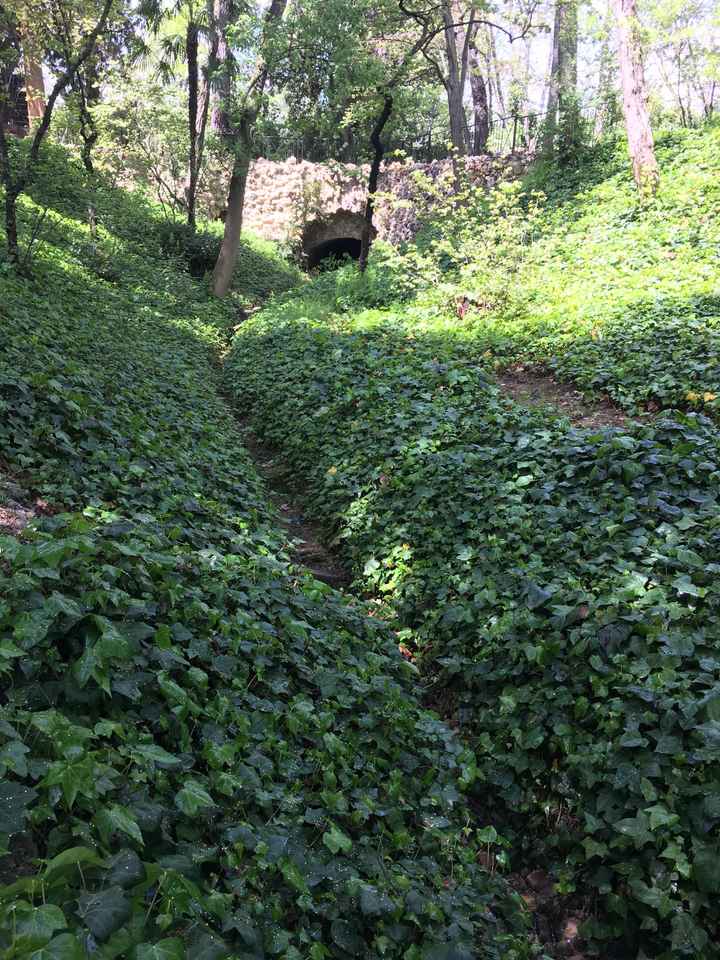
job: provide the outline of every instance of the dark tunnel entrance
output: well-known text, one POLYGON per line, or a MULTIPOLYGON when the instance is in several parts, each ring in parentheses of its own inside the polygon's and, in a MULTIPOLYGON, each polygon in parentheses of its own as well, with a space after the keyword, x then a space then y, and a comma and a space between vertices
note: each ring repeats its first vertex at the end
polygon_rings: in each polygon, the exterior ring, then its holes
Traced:
POLYGON ((338 237, 318 244, 310 249, 307 254, 307 265, 309 269, 328 269, 335 265, 335 261, 342 260, 346 255, 355 260, 359 260, 361 249, 361 240, 353 237, 338 237))

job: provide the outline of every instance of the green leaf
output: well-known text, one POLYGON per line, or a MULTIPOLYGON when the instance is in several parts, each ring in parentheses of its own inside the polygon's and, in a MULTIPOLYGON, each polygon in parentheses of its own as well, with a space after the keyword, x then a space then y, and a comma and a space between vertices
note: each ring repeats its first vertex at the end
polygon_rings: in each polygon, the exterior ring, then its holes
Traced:
POLYGON ((96 866, 101 865, 102 861, 95 850, 85 847, 73 847, 62 852, 49 860, 43 872, 42 877, 46 883, 52 883, 60 877, 77 872, 78 865, 89 865, 96 866))
POLYGON ((222 960, 227 957, 231 952, 225 942, 220 938, 206 931, 196 938, 188 948, 188 955, 191 960, 222 960))
POLYGON ((144 943, 137 946, 135 953, 135 960, 184 960, 186 953, 185 947, 183 941, 178 938, 166 938, 154 944, 148 943, 144 943))
POLYGON ((341 919, 335 919, 331 925, 331 935, 333 942, 352 955, 359 955, 364 952, 365 946, 363 939, 359 934, 356 926, 348 921, 341 919))
POLYGON ((182 761, 177 757, 155 744, 139 744, 132 747, 131 751, 133 758, 139 757, 152 762, 162 769, 175 770, 182 768, 182 761))
POLYGON ((70 933, 63 933, 55 937, 48 943, 39 950, 31 954, 30 960, 87 960, 87 955, 82 947, 74 935, 70 933))
POLYGON ((127 808, 117 804, 113 804, 108 808, 104 808, 98 813, 96 820, 104 835, 107 839, 112 833, 124 833, 139 844, 143 845, 143 836, 136 820, 127 808))
POLYGON ((146 871, 144 865, 135 851, 131 850, 121 850, 106 863, 107 869, 106 882, 112 886, 119 886, 125 889, 132 887, 144 881, 146 876, 146 871))
POLYGON ((175 798, 175 804, 182 812, 188 816, 194 816, 201 810, 205 808, 213 807, 215 804, 211 796, 197 781, 188 780, 185 785, 178 793, 175 798))
POLYGON ((99 942, 105 942, 111 935, 128 921, 131 915, 131 907, 130 902, 118 886, 84 895, 79 898, 78 914, 99 942))
POLYGON ((352 840, 340 830, 337 826, 333 824, 328 832, 324 832, 322 838, 324 844, 334 855, 341 851, 349 854, 353 846, 352 840))
POLYGON ((13 781, 1 780, 0 785, 0 833, 11 836, 24 830, 27 813, 27 808, 37 796, 36 791, 13 781))
POLYGON ((386 894, 379 891, 374 887, 369 885, 365 885, 361 888, 360 897, 360 907, 363 915, 372 916, 380 916, 392 914, 395 908, 393 902, 386 894))
POLYGON ((699 842, 695 844, 692 865, 692 871, 698 889, 706 893, 716 894, 720 893, 720 845, 714 844, 703 844, 699 842))
POLYGON ((17 926, 17 934, 25 938, 35 946, 40 946, 49 942, 56 931, 65 929, 68 925, 62 910, 57 906, 51 904, 36 907, 28 914, 23 916, 17 926))

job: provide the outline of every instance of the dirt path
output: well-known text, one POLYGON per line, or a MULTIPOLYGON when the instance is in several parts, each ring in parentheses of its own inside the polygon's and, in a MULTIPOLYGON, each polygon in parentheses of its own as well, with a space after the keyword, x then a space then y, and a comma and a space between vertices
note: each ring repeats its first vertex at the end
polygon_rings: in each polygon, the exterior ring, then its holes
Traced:
POLYGON ((575 426, 592 429, 610 426, 622 427, 634 422, 623 410, 614 404, 607 398, 594 401, 587 400, 582 392, 572 385, 558 381, 549 374, 537 369, 520 364, 516 364, 497 374, 497 381, 500 387, 518 403, 531 407, 547 408, 550 412, 568 419, 575 426))
POLYGON ((319 526, 308 519, 292 486, 292 474, 284 463, 281 453, 272 450, 259 441, 247 422, 241 422, 243 444, 254 461, 257 471, 265 481, 269 498, 277 508, 281 525, 288 535, 292 548, 291 555, 296 563, 308 569, 316 578, 338 589, 349 586, 352 578, 347 569, 324 543, 319 526))

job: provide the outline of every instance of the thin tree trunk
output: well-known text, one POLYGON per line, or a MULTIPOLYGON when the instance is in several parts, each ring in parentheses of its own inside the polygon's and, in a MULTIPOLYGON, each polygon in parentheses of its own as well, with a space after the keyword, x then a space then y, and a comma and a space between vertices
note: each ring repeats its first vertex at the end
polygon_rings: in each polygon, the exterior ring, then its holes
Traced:
POLYGON ((623 94, 623 106, 630 154, 636 183, 642 193, 655 194, 659 184, 659 172, 654 149, 654 142, 647 105, 647 95, 637 17, 636 0, 614 0, 618 30, 620 70, 623 94))
POLYGON ((199 29, 196 23, 190 21, 187 26, 186 37, 186 54, 188 89, 188 116, 189 154, 188 175, 186 189, 187 223, 190 230, 194 232, 196 225, 196 198, 198 175, 198 116, 199 70, 198 56, 199 42, 199 29))
POLYGON ((488 74, 494 73, 494 82, 497 100, 500 112, 505 117, 507 109, 502 85, 501 74, 498 59, 495 38, 492 28, 488 26, 489 57, 492 70, 488 74))
POLYGON ((0 96, 0 172, 5 194, 5 224, 8 260, 16 268, 20 262, 18 238, 16 204, 18 195, 15 191, 11 172, 7 141, 5 132, 7 116, 7 98, 0 96))
POLYGON ((373 231, 373 221, 378 182, 381 165, 385 150, 384 144, 381 138, 385 127, 391 116, 394 104, 393 97, 390 93, 386 93, 384 99, 382 110, 376 122, 371 135, 371 142, 374 148, 374 152, 368 182, 368 191, 365 209, 359 261, 360 273, 365 272, 367 266, 373 231))
MULTIPOLYGON (((608 31, 603 36, 600 52, 597 113, 595 119, 595 133, 598 137, 607 132, 616 119, 615 112, 612 108, 615 96, 615 86, 613 82, 613 59, 611 55, 608 31)), ((606 20, 608 24, 612 14, 609 1, 606 12, 606 20)))
POLYGON ((8 259, 13 266, 17 268, 20 262, 17 222, 17 211, 16 207, 17 199, 17 195, 5 187, 5 224, 7 241, 8 259))
MULTIPOLYGON (((216 0, 211 23, 217 38, 218 58, 225 68, 223 72, 223 98, 220 105, 220 110, 214 119, 224 138, 234 151, 233 170, 229 187, 226 218, 222 243, 213 274, 212 287, 214 296, 225 297, 230 289, 241 236, 245 191, 252 154, 252 133, 258 115, 259 105, 267 81, 268 67, 262 55, 258 58, 253 76, 246 88, 242 103, 239 122, 234 128, 228 111, 232 100, 232 82, 233 64, 232 53, 224 32, 231 21, 232 9, 232 0, 216 0)), ((264 32, 282 19, 288 0, 272 0, 264 16, 264 32)))
POLYGON ((88 91, 88 85, 79 72, 74 87, 79 101, 80 132, 83 143, 81 151, 81 157, 86 170, 90 174, 94 174, 94 167, 92 159, 92 152, 98 137, 98 133, 94 118, 90 109, 88 91))

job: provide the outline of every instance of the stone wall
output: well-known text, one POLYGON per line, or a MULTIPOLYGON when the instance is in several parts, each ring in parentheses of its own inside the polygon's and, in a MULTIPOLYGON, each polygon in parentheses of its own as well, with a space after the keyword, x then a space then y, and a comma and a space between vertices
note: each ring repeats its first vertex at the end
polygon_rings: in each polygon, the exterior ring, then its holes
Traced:
MULTIPOLYGON (((263 159, 254 162, 251 168, 245 200, 244 226, 263 237, 282 242, 298 242, 310 223, 321 221, 339 211, 362 214, 365 204, 368 167, 336 163, 318 164, 291 158, 282 163, 263 159)), ((379 237, 395 242, 410 239, 416 228, 416 217, 413 202, 421 192, 414 175, 418 171, 430 178, 444 190, 450 190, 453 181, 452 164, 449 159, 430 163, 392 162, 384 165, 379 184, 381 196, 375 219, 379 237)), ((501 179, 518 177, 526 169, 529 157, 516 154, 504 157, 484 156, 465 158, 464 163, 471 181, 488 190, 501 179)))

